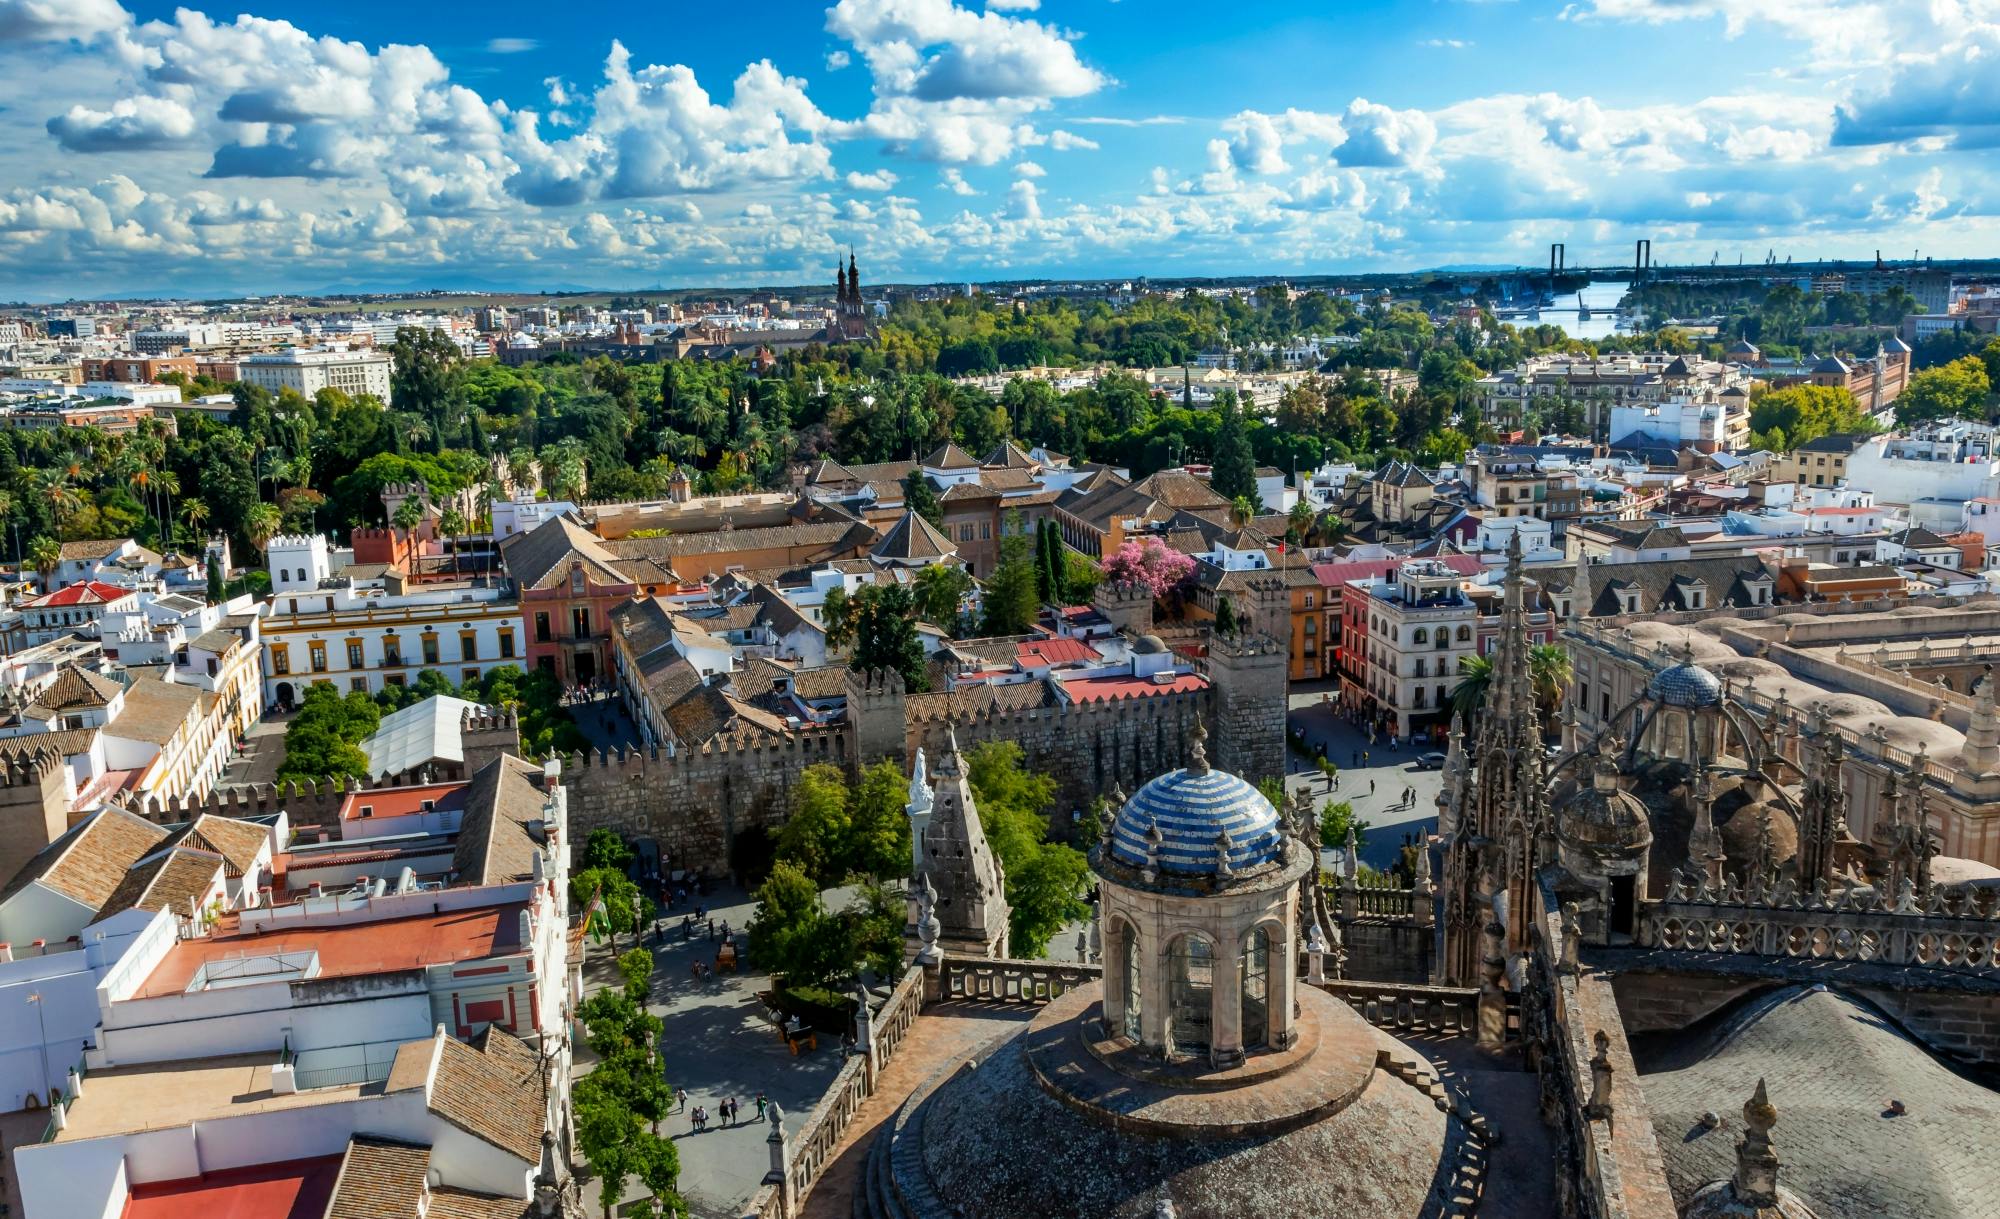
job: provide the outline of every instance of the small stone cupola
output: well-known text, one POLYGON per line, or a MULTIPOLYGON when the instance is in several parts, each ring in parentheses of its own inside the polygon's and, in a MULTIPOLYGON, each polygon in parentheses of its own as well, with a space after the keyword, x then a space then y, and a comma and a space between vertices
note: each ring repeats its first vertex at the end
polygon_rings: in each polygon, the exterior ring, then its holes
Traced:
POLYGON ((1105 936, 1103 1017, 1108 1034, 1172 1061, 1205 1060, 1216 1069, 1231 1069, 1259 1050, 1287 1050, 1295 1041, 1295 1000, 1299 880, 1311 867, 1311 851, 1286 834, 1277 811, 1251 784, 1207 764, 1204 733, 1197 724, 1188 767, 1155 778, 1124 804, 1109 824, 1091 863, 1101 880, 1099 917, 1105 936))
POLYGON ((1602 918, 1597 924, 1601 932, 1627 937, 1636 933, 1637 901, 1646 891, 1648 858, 1653 839, 1648 808, 1641 799, 1621 787, 1618 760, 1622 747, 1615 738, 1600 738, 1595 756, 1589 760, 1590 778, 1558 803, 1555 809, 1557 859, 1577 887, 1591 891, 1602 918))

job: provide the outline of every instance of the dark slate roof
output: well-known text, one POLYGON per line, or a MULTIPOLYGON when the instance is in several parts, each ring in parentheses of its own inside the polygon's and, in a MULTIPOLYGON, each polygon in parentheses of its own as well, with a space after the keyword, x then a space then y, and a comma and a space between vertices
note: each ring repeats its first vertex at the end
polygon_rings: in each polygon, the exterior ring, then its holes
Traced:
MULTIPOLYGON (((1771 577, 1753 556, 1734 556, 1624 563, 1592 563, 1589 578, 1592 602, 1584 611, 1587 616, 1607 616, 1625 613, 1619 592, 1639 591, 1639 612, 1646 613, 1690 608, 1681 593, 1698 579, 1705 590, 1704 608, 1753 606, 1756 602, 1751 583, 1770 585, 1771 577)), ((1576 568, 1569 565, 1538 570, 1536 577, 1547 591, 1566 591, 1572 586, 1576 568)))
POLYGON ((902 517, 870 550, 871 555, 884 560, 910 560, 941 559, 956 554, 956 547, 936 527, 914 510, 906 510, 902 517))
POLYGON ((1923 527, 1912 526, 1900 533, 1891 537, 1890 541, 1907 548, 1951 548, 1952 544, 1944 538, 1923 527))
POLYGON ((1821 436, 1796 446, 1795 452, 1818 452, 1850 454, 1859 448, 1870 436, 1866 433, 1838 433, 1821 436))
POLYGON ((1397 461, 1390 461, 1375 476, 1375 480, 1394 486, 1434 486, 1436 481, 1413 463, 1397 461))
POLYGON ((1735 1168, 1741 1108, 1761 1078, 1778 1118, 1771 1136, 1782 1165, 1779 1181, 1822 1219, 1859 1219, 1890 1215, 1905 1219, 1985 1219, 1993 1214, 1990 1165, 2000 1152, 2000 1130, 1983 1118, 2000 1106, 1996 1092, 1944 1065, 1879 1011, 1834 989, 1791 987, 1758 998, 1722 1022, 1663 1034, 1639 1048, 1642 1086, 1677 1207, 1707 1183, 1728 1178, 1735 1168), (1892 1118, 1884 1114, 1891 1099, 1905 1100, 1909 1112, 1892 1118), (1710 1111, 1724 1115, 1724 1124, 1710 1131, 1700 1117, 1710 1111))
POLYGON ((1812 373, 1836 373, 1844 376, 1851 371, 1851 367, 1837 356, 1829 355, 1812 366, 1812 373))
POLYGON ((1692 376, 1692 370, 1684 356, 1677 356, 1664 370, 1664 376, 1692 376))
POLYGON ((1894 354, 1908 354, 1913 349, 1898 337, 1892 336, 1882 344, 1882 350, 1887 353, 1894 354))

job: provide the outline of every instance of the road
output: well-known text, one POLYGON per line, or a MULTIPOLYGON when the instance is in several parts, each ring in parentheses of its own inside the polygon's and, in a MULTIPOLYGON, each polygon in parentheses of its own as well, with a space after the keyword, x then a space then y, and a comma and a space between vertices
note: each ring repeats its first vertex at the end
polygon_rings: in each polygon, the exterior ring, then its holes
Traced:
POLYGON ((1296 684, 1291 688, 1288 732, 1302 732, 1308 747, 1325 746, 1325 756, 1340 768, 1337 788, 1331 789, 1309 760, 1287 750, 1288 791, 1309 791, 1318 802, 1347 800, 1370 828, 1360 843, 1362 862, 1382 870, 1397 862, 1406 836, 1436 832, 1436 800, 1442 783, 1439 770, 1418 768, 1417 757, 1436 747, 1406 743, 1392 750, 1385 739, 1371 745, 1365 733, 1340 718, 1323 698, 1331 692, 1330 683, 1296 684), (1415 803, 1404 803, 1404 791, 1415 788, 1415 803), (1357 756, 1365 752, 1366 763, 1357 763, 1357 756))

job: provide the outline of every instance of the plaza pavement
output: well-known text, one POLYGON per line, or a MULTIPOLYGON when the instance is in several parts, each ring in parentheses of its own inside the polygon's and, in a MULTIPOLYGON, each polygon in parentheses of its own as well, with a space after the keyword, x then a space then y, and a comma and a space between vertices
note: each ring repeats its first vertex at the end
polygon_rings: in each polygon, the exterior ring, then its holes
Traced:
MULTIPOLYGON (((1328 801, 1351 801, 1358 816, 1371 824, 1359 845, 1363 862, 1382 870, 1397 862, 1405 835, 1436 832, 1436 800, 1441 787, 1441 771, 1418 768, 1418 756, 1443 747, 1405 742, 1392 751, 1385 737, 1371 745, 1365 732, 1346 723, 1323 698, 1332 694, 1331 683, 1294 684, 1290 698, 1288 733, 1302 730, 1308 747, 1325 744, 1327 758, 1340 768, 1338 787, 1332 791, 1309 760, 1287 748, 1288 791, 1308 791, 1321 807, 1328 801), (1404 788, 1416 788, 1415 804, 1398 807, 1404 788), (1366 766, 1351 765, 1357 749, 1369 754, 1366 766)), ((1338 852, 1328 851, 1326 865, 1333 866, 1338 852)))
MULTIPOLYGON (((688 1095, 686 1106, 663 1123, 661 1132, 674 1138, 681 1157, 680 1191, 696 1219, 732 1219, 761 1184, 769 1164, 766 1124, 755 1120, 754 1097, 761 1091, 783 1108, 786 1130, 797 1132, 841 1065, 839 1039, 821 1036, 818 1048, 793 1057, 764 1018, 754 992, 768 987, 768 977, 749 971, 696 983, 689 970, 694 959, 712 961, 717 943, 700 937, 688 943, 680 938, 680 923, 689 906, 666 913, 668 931, 662 944, 648 944, 656 960, 650 1009, 664 1021, 661 1050, 666 1081, 688 1095), (717 1102, 730 1095, 741 1101, 742 1119, 735 1127, 721 1127, 717 1102), (711 1119, 706 1132, 693 1133, 690 1115, 697 1104, 707 1107, 711 1119)), ((718 921, 727 921, 738 936, 739 949, 755 903, 735 888, 712 888, 703 902, 718 921)), ((612 946, 592 943, 585 975, 586 993, 619 983, 612 946)), ((577 1074, 587 1071, 591 1054, 579 1045, 577 1074)), ((590 1213, 599 1214, 594 1185, 586 1190, 590 1213)), ((829 904, 837 909, 844 897, 829 893, 829 904)), ((630 950, 630 937, 621 937, 617 951, 630 950)))

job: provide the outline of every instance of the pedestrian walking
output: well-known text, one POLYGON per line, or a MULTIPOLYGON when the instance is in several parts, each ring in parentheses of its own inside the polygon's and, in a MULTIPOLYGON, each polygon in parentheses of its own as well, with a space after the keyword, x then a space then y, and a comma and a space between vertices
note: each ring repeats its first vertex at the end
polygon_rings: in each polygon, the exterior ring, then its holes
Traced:
POLYGON ((1376 788, 1376 781, 1371 778, 1370 783, 1370 789, 1369 793, 1371 797, 1375 794, 1376 788))
POLYGON ((707 1117, 705 1108, 697 1105, 690 1118, 692 1132, 701 1132, 705 1127, 707 1117))
POLYGON ((1369 765, 1371 756, 1369 752, 1364 750, 1361 755, 1361 764, 1365 767, 1369 765))

